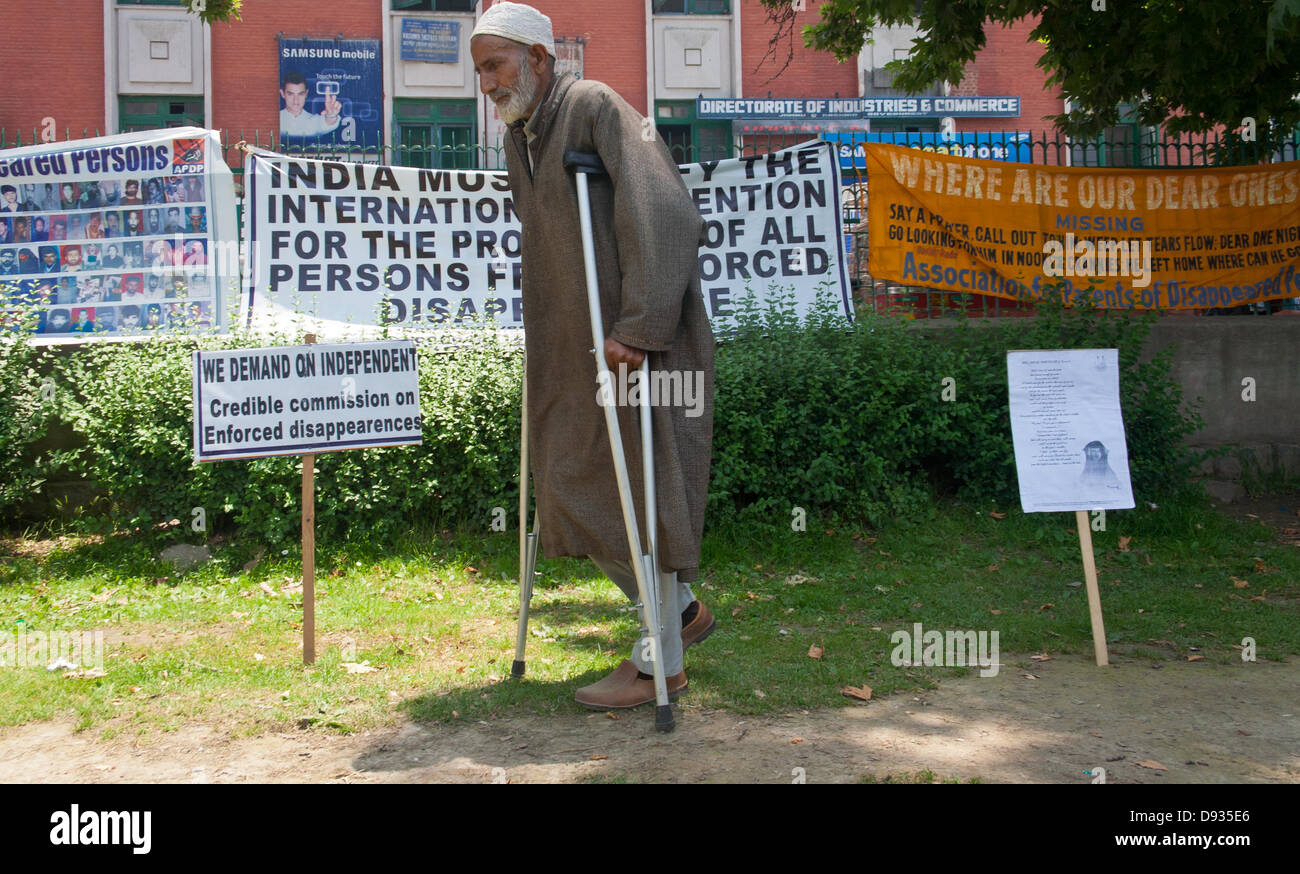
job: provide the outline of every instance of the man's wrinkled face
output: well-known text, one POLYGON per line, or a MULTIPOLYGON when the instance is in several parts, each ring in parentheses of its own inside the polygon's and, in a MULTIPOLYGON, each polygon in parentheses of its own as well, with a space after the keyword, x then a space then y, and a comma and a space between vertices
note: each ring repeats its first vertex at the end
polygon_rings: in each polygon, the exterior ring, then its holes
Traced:
POLYGON ((287 83, 280 93, 290 114, 296 116, 301 114, 304 109, 308 91, 305 83, 287 83))
POLYGON ((540 80, 533 66, 529 48, 518 43, 496 36, 481 35, 471 40, 471 52, 480 83, 480 90, 496 103, 501 118, 507 125, 526 117, 537 97, 540 80))

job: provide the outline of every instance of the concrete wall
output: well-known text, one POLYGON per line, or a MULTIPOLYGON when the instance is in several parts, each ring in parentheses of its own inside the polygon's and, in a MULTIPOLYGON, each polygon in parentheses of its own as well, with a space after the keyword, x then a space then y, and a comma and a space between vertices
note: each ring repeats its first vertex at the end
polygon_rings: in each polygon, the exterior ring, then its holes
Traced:
POLYGON ((1223 445, 1300 444, 1300 316, 1249 317, 1245 316, 1199 317, 1169 316, 1157 322, 1148 345, 1152 351, 1174 346, 1173 370, 1183 388, 1185 398, 1203 398, 1200 412, 1206 426, 1189 440, 1190 445, 1201 447, 1223 445), (1243 400, 1245 379, 1254 380, 1254 401, 1243 400))

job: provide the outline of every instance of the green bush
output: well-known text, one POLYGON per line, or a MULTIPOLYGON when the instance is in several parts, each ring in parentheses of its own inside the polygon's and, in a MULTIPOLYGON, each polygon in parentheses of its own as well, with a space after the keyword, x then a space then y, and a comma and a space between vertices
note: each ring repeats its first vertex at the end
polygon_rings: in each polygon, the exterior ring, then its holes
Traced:
MULTIPOLYGON (((41 352, 29 342, 30 331, 35 319, 35 311, 15 305, 3 314, 4 323, 0 325, 0 512, 7 515, 38 493, 44 479, 44 464, 33 453, 35 444, 44 436, 54 415, 53 386, 45 383, 39 372, 41 352)), ((8 296, 9 290, 0 282, 0 297, 8 296)))
POLYGON ((1154 499, 1185 485, 1191 458, 1181 439, 1199 428, 1200 418, 1183 407, 1180 388, 1171 375, 1168 351, 1145 363, 1140 359, 1152 318, 1099 310, 1084 301, 1065 308, 1057 295, 1041 303, 1038 318, 976 327, 964 318, 951 325, 912 327, 904 320, 861 313, 848 329, 835 316, 836 303, 823 299, 803 325, 797 323, 789 297, 773 299, 761 310, 750 298, 739 306, 737 331, 718 347, 713 480, 709 496, 712 518, 788 518, 795 505, 830 519, 878 522, 887 516, 911 514, 921 509, 936 491, 1007 503, 1017 500, 1018 488, 1010 428, 1005 360, 1008 350, 1034 348, 1119 348, 1121 395, 1135 493, 1154 499))
MULTIPOLYGON (((714 455, 709 495, 709 524, 745 519, 789 523, 794 506, 824 518, 879 523, 887 517, 922 513, 937 492, 1011 504, 1018 496, 1009 425, 1005 353, 1016 348, 1119 347, 1122 395, 1135 493, 1153 500, 1187 483, 1188 454, 1180 444, 1200 421, 1185 410, 1165 354, 1144 362, 1141 355, 1150 319, 1045 302, 1037 318, 976 327, 964 319, 948 326, 921 325, 861 312, 851 327, 838 318, 836 302, 824 298, 801 323, 788 296, 777 295, 761 308, 750 298, 739 304, 736 329, 717 344, 714 455)), ((299 531, 301 476, 298 456, 192 464, 191 357, 193 350, 282 345, 299 340, 237 333, 222 337, 155 337, 135 343, 100 342, 52 358, 58 403, 41 403, 38 354, 20 337, 7 336, 0 355, 0 506, 12 506, 39 488, 41 473, 31 448, 53 419, 71 424, 85 445, 57 459, 72 473, 93 482, 107 497, 103 518, 115 526, 144 527, 175 518, 188 522, 193 508, 204 507, 210 529, 234 528, 270 544, 295 540, 299 531)), ((363 534, 383 540, 416 524, 488 526, 494 506, 513 514, 518 492, 520 349, 497 330, 481 330, 452 350, 420 340, 420 385, 425 441, 420 445, 316 455, 317 527, 322 536, 363 534)))
MULTIPOLYGON (((82 387, 68 403, 69 419, 87 444, 77 452, 76 469, 106 491, 115 523, 141 527, 174 518, 188 521, 194 507, 204 507, 210 526, 232 525, 271 543, 297 538, 300 516, 301 462, 298 456, 192 464, 192 352, 197 348, 236 348, 286 344, 290 340, 237 333, 227 337, 196 339, 158 336, 138 343, 93 343, 60 362, 60 381, 69 388, 82 387)), ((326 453, 316 455, 316 526, 321 535, 367 535, 382 539, 410 528, 412 522, 487 524, 493 506, 510 507, 517 498, 520 358, 517 348, 493 331, 481 331, 466 345, 450 352, 422 342, 419 372, 424 434, 423 445, 326 453)))

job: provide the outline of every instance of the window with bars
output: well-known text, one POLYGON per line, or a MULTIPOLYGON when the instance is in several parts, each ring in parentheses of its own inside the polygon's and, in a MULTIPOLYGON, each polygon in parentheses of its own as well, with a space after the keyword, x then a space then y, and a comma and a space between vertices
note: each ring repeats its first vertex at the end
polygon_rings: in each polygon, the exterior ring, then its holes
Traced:
POLYGON ((653 11, 657 14, 730 14, 730 0, 654 0, 653 11))

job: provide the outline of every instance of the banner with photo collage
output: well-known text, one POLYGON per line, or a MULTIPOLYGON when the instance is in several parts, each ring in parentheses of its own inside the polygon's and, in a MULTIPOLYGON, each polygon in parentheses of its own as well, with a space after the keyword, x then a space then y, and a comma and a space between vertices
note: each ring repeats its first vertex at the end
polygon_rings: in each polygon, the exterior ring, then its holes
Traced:
POLYGON ((219 330, 225 328, 223 299, 229 282, 238 280, 235 201, 232 175, 223 158, 218 133, 198 128, 176 128, 24 147, 0 152, 0 299, 6 323, 12 325, 21 312, 36 308, 35 332, 50 342, 139 334, 155 330, 219 330))

